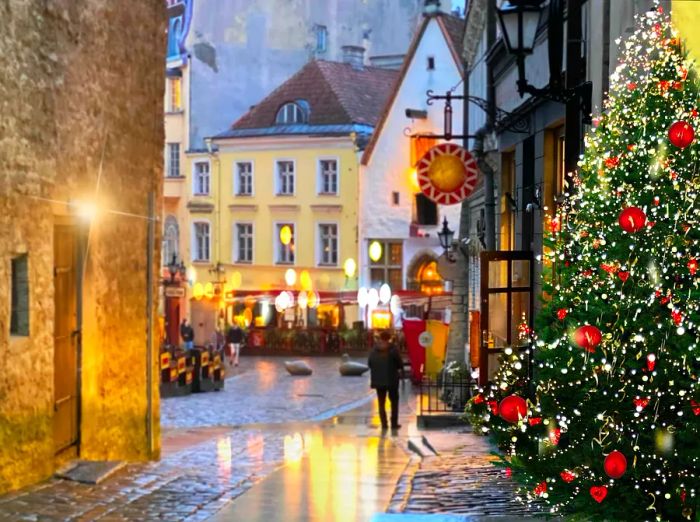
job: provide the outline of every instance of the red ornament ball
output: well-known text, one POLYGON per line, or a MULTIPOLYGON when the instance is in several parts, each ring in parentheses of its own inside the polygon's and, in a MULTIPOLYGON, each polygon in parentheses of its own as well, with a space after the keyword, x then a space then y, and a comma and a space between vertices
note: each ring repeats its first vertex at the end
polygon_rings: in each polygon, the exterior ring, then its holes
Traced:
POLYGON ((504 398, 500 403, 498 410, 501 417, 506 421, 512 423, 517 423, 520 418, 524 418, 527 413, 527 406, 525 400, 517 395, 511 395, 504 398))
POLYGON ((620 451, 614 450, 605 458, 604 465, 604 469, 607 475, 613 479, 617 479, 623 476, 626 471, 627 463, 625 456, 620 451))
POLYGON ((634 233, 644 228, 646 221, 646 216, 642 209, 635 207, 627 207, 619 214, 619 223, 622 229, 629 233, 634 233))
POLYGON ((678 121, 670 126, 668 133, 669 139, 674 146, 682 149, 688 147, 693 142, 695 133, 693 128, 689 123, 682 121, 678 121))
POLYGON ((595 347, 601 342, 602 336, 601 332, 597 327, 590 325, 585 325, 578 328, 574 333, 574 341, 579 347, 591 352, 595 352, 595 347))

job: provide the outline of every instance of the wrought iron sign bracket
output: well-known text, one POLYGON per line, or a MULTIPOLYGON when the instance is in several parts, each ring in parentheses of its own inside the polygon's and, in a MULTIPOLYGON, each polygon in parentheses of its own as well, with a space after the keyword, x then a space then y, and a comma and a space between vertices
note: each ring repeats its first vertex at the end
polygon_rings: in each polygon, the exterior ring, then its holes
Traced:
MULTIPOLYGON (((427 98, 427 105, 431 105, 438 100, 445 100, 444 115, 444 125, 443 134, 438 135, 432 134, 411 134, 408 136, 416 138, 427 137, 446 140, 475 138, 477 136, 470 134, 461 134, 457 135, 452 132, 452 118, 453 114, 452 101, 455 100, 466 101, 478 107, 487 114, 489 110, 489 103, 485 100, 481 98, 473 96, 454 95, 451 91, 447 91, 445 95, 436 95, 431 89, 426 92, 427 98)), ((516 133, 520 133, 529 134, 529 123, 527 119, 519 115, 495 108, 495 122, 494 129, 499 132, 508 131, 516 133)))

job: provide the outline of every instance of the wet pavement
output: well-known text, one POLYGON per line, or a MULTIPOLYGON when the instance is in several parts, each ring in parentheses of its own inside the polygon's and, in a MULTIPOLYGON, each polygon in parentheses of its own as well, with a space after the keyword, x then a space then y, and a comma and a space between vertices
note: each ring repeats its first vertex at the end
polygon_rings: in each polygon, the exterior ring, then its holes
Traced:
POLYGON ((166 399, 161 402, 161 425, 163 429, 217 426, 233 426, 263 423, 279 423, 320 418, 330 410, 352 404, 370 395, 368 375, 360 377, 341 377, 338 372, 340 357, 297 358, 293 360, 304 360, 312 367, 314 374, 309 377, 293 377, 286 372, 283 364, 286 359, 279 357, 242 357, 240 366, 227 369, 227 377, 224 390, 166 399))
POLYGON ((387 512, 396 516, 376 516, 371 522, 468 521, 483 522, 494 519, 515 521, 530 520, 540 513, 535 507, 526 505, 519 501, 514 481, 507 477, 504 469, 494 466, 493 448, 486 438, 472 434, 466 427, 427 432, 430 443, 437 451, 438 455, 427 454, 423 459, 413 461, 399 482, 387 512))
POLYGON ((0 497, 0 521, 90 521, 234 521, 345 521, 407 522, 419 515, 458 514, 469 515, 454 520, 476 520, 492 514, 517 516, 526 515, 522 508, 505 500, 512 496, 512 485, 490 464, 489 445, 463 428, 449 431, 420 431, 416 425, 417 398, 407 382, 401 389, 401 429, 397 432, 381 432, 367 377, 341 377, 337 370, 338 358, 306 358, 315 371, 312 377, 291 377, 283 369, 284 358, 246 358, 241 359, 241 366, 230 371, 224 391, 162 400, 163 456, 159 462, 130 464, 98 486, 55 479, 0 497), (423 441, 424 434, 441 455, 433 457, 423 441), (422 459, 409 449, 410 445, 427 456, 422 459))
MULTIPOLYGON (((306 359, 315 370, 312 377, 291 377, 283 369, 284 358, 263 358, 242 358, 240 366, 229 373, 224 391, 162 400, 163 432, 163 457, 158 463, 130 464, 100 485, 88 485, 54 478, 43 483, 0 497, 0 520, 17 521, 101 520, 106 521, 144 520, 195 521, 206 520, 276 470, 299 461, 300 456, 307 453, 307 442, 322 440, 324 431, 340 424, 337 414, 364 403, 369 409, 369 377, 340 377, 337 368, 340 359, 328 358, 306 359)), ((348 481, 360 483, 360 478, 343 475, 348 481)), ((331 452, 334 443, 320 445, 331 452)), ((356 439, 351 436, 355 447, 360 449, 356 439)), ((370 415, 362 421, 373 422, 370 415)))

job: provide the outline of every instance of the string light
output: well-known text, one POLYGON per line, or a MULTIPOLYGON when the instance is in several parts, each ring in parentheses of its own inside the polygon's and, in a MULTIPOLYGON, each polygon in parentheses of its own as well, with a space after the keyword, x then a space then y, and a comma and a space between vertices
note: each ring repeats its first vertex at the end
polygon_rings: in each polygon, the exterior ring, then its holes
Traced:
POLYGON ((697 139, 685 148, 675 144, 668 130, 678 121, 697 129, 700 100, 697 72, 686 58, 668 15, 658 8, 637 18, 639 29, 622 44, 621 62, 613 75, 604 113, 585 138, 585 152, 571 178, 571 195, 557 215, 548 217, 560 225, 549 228, 542 256, 545 279, 542 287, 549 299, 542 308, 530 349, 534 351, 534 378, 529 389, 526 360, 513 349, 504 353, 492 387, 482 389, 468 404, 469 417, 505 451, 502 460, 522 486, 516 496, 553 514, 572 512, 617 520, 694 519, 700 463, 697 441, 700 436, 700 329, 700 274, 696 274, 700 250, 700 217, 695 207, 700 197, 699 148, 697 139), (512 393, 528 398, 528 415, 514 424, 501 420, 493 406, 512 393), (572 333, 584 324, 596 326, 603 336, 591 351, 572 345, 572 333), (603 460, 613 449, 622 452, 629 466, 621 477, 612 479, 604 473, 603 460), (626 208, 633 221, 629 226, 620 219, 626 208))

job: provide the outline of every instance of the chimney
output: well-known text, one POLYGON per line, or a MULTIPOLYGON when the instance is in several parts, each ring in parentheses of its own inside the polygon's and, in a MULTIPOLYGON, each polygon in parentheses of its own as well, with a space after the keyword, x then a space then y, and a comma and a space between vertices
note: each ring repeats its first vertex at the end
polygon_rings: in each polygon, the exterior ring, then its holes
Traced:
POLYGON ((364 67, 364 60, 365 48, 361 46, 350 45, 346 45, 341 47, 342 53, 342 59, 343 63, 351 64, 352 68, 358 70, 362 70, 364 67))
POLYGON ((423 15, 429 17, 427 16, 432 16, 436 15, 441 12, 441 0, 424 0, 423 15))
POLYGON ((395 54, 393 55, 383 55, 371 56, 369 59, 370 65, 373 67, 386 69, 393 70, 399 70, 403 64, 404 59, 406 55, 400 54, 395 54))

